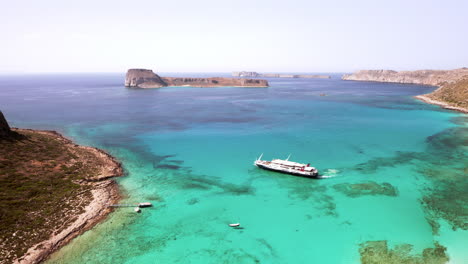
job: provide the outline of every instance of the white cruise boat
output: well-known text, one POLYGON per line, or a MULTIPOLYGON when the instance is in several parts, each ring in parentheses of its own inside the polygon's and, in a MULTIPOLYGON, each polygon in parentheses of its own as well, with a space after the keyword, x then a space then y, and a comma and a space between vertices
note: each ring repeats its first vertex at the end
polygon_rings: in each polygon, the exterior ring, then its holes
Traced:
POLYGON ((256 161, 255 159, 254 165, 260 168, 267 170, 279 172, 298 176, 309 177, 318 177, 318 170, 315 168, 310 166, 310 164, 305 164, 289 161, 289 156, 286 160, 276 159, 270 160, 272 161, 261 160, 262 154, 256 161))

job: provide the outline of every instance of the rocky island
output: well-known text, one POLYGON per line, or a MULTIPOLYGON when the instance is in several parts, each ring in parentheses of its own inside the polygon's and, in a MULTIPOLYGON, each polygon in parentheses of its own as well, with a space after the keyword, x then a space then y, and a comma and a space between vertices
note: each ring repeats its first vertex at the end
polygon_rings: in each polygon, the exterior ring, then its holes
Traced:
POLYGON ((152 70, 144 69, 129 69, 127 72, 125 82, 125 87, 150 88, 158 88, 172 86, 206 87, 268 87, 269 85, 266 80, 256 79, 227 78, 221 77, 203 78, 181 77, 161 77, 153 72, 152 70))
POLYGON ((407 71, 379 70, 361 70, 349 75, 343 75, 342 80, 365 81, 388 82, 427 85, 437 86, 440 88, 429 94, 416 96, 416 98, 428 103, 439 105, 445 108, 462 112, 468 113, 468 68, 459 68, 461 69, 447 70, 429 70, 407 71))
POLYGON ((53 131, 43 131, 26 129, 10 128, 0 110, 0 201, 0 263, 41 263, 53 252, 78 235, 92 227, 101 220, 110 212, 109 205, 116 202, 119 198, 118 185, 110 178, 123 175, 121 164, 104 151, 95 148, 77 145, 53 131))
POLYGON ((232 72, 232 76, 237 77, 254 77, 259 78, 257 77, 272 78, 312 78, 325 79, 329 79, 332 77, 328 75, 304 74, 292 74, 272 73, 262 73, 245 71, 241 71, 239 72, 232 72))

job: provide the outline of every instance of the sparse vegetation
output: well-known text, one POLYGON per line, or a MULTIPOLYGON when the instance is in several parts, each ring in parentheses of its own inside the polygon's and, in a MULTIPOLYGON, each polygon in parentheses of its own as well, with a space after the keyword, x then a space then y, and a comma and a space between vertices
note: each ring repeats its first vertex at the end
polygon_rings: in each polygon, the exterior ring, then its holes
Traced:
POLYGON ((465 77, 455 82, 443 85, 438 89, 432 93, 427 95, 426 96, 432 99, 445 102, 453 106, 458 107, 468 108, 468 76, 465 77))
POLYGON ((39 132, 28 130, 18 130, 10 137, 0 139, 0 263, 10 263, 15 259, 24 255, 30 247, 49 238, 53 231, 57 233, 64 229, 75 220, 77 216, 92 199, 91 191, 94 185, 87 180, 95 177, 103 166, 102 159, 96 158, 96 154, 86 149, 73 144, 56 134, 39 132))

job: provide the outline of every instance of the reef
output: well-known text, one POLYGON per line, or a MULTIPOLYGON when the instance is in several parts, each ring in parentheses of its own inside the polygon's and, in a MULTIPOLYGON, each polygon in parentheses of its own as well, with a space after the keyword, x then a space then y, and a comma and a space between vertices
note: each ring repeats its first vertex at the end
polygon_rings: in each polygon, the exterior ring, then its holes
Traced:
MULTIPOLYGON (((468 209, 465 204, 468 199, 468 181, 465 179, 468 174, 468 153, 466 150, 468 146, 468 139, 466 135, 468 132, 468 128, 463 126, 446 129, 439 133, 430 136, 426 139, 427 147, 424 152, 396 152, 394 156, 386 157, 376 157, 364 163, 357 165, 353 168, 361 173, 377 173, 378 169, 385 167, 391 167, 410 164, 415 164, 415 172, 428 180, 428 184, 423 185, 420 190, 422 194, 420 201, 425 213, 426 219, 431 226, 434 234, 438 234, 439 228, 439 219, 444 219, 455 230, 459 228, 463 230, 468 230, 468 209)), ((463 120, 457 119, 461 126, 463 120)))
POLYGON ((388 183, 379 184, 373 181, 369 181, 367 182, 350 184, 348 183, 343 183, 334 185, 333 188, 349 197, 353 198, 362 196, 371 195, 396 196, 398 195, 398 191, 396 187, 388 183))
POLYGON ((52 253, 86 230, 92 227, 106 216, 110 211, 108 205, 118 200, 119 196, 117 184, 110 178, 123 175, 120 163, 104 151, 94 148, 77 145, 53 131, 43 131, 13 128, 8 138, 0 138, 0 207, 0 263, 38 263, 43 261, 52 253))
POLYGON ((402 244, 396 245, 393 249, 389 249, 387 241, 369 241, 360 245, 359 254, 360 252, 360 259, 362 264, 377 264, 381 263, 390 264, 441 264, 449 262, 449 258, 446 252, 446 248, 436 242, 434 248, 425 248, 422 252, 417 254, 413 253, 413 246, 409 244, 402 244))
POLYGON ((172 86, 206 87, 268 87, 269 85, 266 80, 258 79, 229 78, 221 77, 202 78, 182 77, 161 77, 153 72, 152 70, 144 69, 129 69, 126 74, 125 83, 125 87, 148 88, 158 88, 172 86))
POLYGON ((431 104, 435 104, 447 109, 468 113, 468 68, 459 68, 461 69, 447 70, 427 70, 409 71, 377 70, 361 70, 351 74, 343 75, 342 80, 365 81, 388 82, 439 86, 439 88, 430 94, 416 96, 415 98, 431 104))

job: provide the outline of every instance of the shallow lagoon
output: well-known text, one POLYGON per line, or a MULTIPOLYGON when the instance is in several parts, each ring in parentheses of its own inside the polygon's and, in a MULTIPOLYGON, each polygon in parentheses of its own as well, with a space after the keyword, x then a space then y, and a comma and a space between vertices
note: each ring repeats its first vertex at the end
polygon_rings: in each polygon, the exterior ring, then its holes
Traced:
POLYGON ((83 235, 55 254, 48 263, 360 263, 359 247, 367 241, 387 240, 390 247, 405 243, 413 245, 413 253, 420 253, 424 248, 434 247, 436 241, 445 246, 452 263, 459 263, 468 256, 460 244, 467 239, 468 232, 462 227, 466 195, 467 133, 466 117, 414 100, 411 96, 429 92, 434 88, 425 86, 341 81, 336 74, 331 80, 297 79, 269 79, 271 88, 168 88, 144 90, 122 88, 123 75, 113 74, 94 74, 90 75, 57 75, 1 76, 2 110, 13 125, 33 128, 56 129, 80 143, 104 148, 124 163, 128 176, 119 179, 125 203, 151 201, 155 206, 136 215, 131 209, 117 209, 107 220, 83 235), (291 160, 312 164, 332 178, 314 180, 284 175, 257 169, 251 164, 263 152, 265 158, 285 158, 292 153, 291 160), (230 229, 227 224, 239 221, 245 229, 230 229), (388 195, 387 188, 395 189, 396 195, 388 195), (447 221, 443 218, 454 218, 459 221, 447 221), (354 190, 351 196, 345 190, 354 190))

